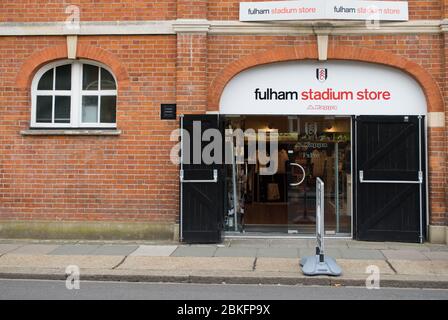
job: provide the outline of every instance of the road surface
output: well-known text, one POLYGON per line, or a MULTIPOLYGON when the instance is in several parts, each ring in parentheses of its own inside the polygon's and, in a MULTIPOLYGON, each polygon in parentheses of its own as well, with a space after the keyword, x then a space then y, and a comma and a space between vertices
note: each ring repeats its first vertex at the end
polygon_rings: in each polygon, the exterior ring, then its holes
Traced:
POLYGON ((368 289, 361 287, 329 287, 307 286, 261 285, 192 284, 160 283, 137 283, 80 281, 78 289, 67 290, 65 281, 25 280, 0 280, 0 300, 11 299, 62 299, 66 300, 77 299, 126 299, 199 300, 207 299, 240 300, 277 300, 342 299, 439 299, 448 300, 448 289, 412 289, 394 288, 368 289))

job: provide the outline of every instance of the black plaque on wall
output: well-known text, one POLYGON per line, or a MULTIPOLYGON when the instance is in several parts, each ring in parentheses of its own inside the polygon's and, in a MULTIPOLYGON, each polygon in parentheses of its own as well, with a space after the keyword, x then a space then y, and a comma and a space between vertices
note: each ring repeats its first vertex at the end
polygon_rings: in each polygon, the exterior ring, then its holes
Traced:
POLYGON ((161 119, 164 120, 175 120, 176 118, 176 104, 161 104, 161 119))

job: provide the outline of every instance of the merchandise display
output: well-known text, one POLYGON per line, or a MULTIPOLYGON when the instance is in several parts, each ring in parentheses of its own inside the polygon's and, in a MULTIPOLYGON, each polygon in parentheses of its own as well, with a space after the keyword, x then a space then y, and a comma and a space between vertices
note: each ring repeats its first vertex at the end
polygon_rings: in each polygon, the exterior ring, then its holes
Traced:
MULTIPOLYGON (((226 220, 226 230, 231 231, 243 232, 251 230, 296 233, 312 232, 315 224, 315 181, 318 176, 326 182, 325 196, 327 203, 326 213, 328 232, 350 232, 350 207, 347 201, 351 186, 350 165, 350 136, 345 130, 350 130, 347 122, 322 119, 317 119, 301 124, 299 119, 291 126, 291 118, 245 117, 232 120, 228 125, 233 129, 278 130, 277 172, 272 175, 262 175, 259 169, 269 166, 269 143, 265 143, 268 149, 266 153, 257 153, 255 157, 248 156, 248 140, 246 136, 244 148, 236 149, 233 141, 234 158, 244 159, 244 163, 235 163, 227 170, 228 182, 227 195, 229 211, 226 220), (293 187, 290 183, 302 180, 301 184, 293 187), (248 159, 256 159, 256 163, 251 163, 248 159)), ((259 135, 252 135, 250 139, 258 139, 259 135)))

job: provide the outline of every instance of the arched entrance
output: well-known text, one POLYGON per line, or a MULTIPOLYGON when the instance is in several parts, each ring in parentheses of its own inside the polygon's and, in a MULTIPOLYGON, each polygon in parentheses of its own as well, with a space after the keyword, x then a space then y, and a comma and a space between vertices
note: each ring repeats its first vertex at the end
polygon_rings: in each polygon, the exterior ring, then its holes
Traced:
MULTIPOLYGON (((368 62, 380 65, 390 66, 408 74, 417 81, 423 90, 427 103, 427 112, 444 112, 444 104, 442 95, 440 89, 435 81, 429 73, 422 67, 418 64, 401 56, 385 51, 366 48, 347 46, 334 46, 330 45, 328 49, 328 60, 342 60, 368 62)), ((248 55, 231 63, 221 70, 213 80, 210 85, 208 92, 208 101, 207 105, 208 111, 212 112, 219 111, 219 102, 223 91, 228 82, 234 77, 241 72, 252 67, 276 62, 291 61, 312 60, 317 61, 317 47, 314 45, 307 45, 298 47, 276 48, 248 55)))
MULTIPOLYGON (((313 203, 307 203, 313 196, 312 184, 304 191, 290 190, 291 182, 301 174, 314 178, 330 168, 334 174, 327 176, 327 208, 333 207, 327 234, 346 235, 365 240, 421 242, 425 237, 426 203, 426 117, 432 113, 444 114, 443 100, 437 84, 421 66, 404 58, 387 52, 362 48, 329 46, 328 61, 317 62, 317 47, 309 46, 278 48, 246 56, 226 66, 213 80, 208 91, 208 114, 203 119, 219 114, 219 120, 225 119, 225 126, 247 128, 257 123, 265 132, 277 127, 285 131, 283 136, 285 169, 283 176, 257 177, 248 184, 249 177, 258 175, 257 163, 251 170, 247 165, 227 167, 232 174, 220 180, 218 171, 217 179, 206 180, 221 183, 226 194, 222 207, 224 217, 211 222, 219 228, 224 223, 228 231, 239 232, 250 224, 257 224, 254 220, 250 222, 247 203, 259 202, 250 211, 259 213, 259 224, 277 225, 281 227, 270 231, 287 235, 302 235, 313 228, 313 203), (303 171, 291 172, 290 163, 297 164, 303 171), (327 158, 318 163, 312 159, 318 159, 315 151, 327 158), (238 194, 238 190, 251 189, 253 194, 238 194), (306 215, 294 216, 297 211, 305 209, 306 215), (265 184, 261 188, 254 185, 265 184), (276 206, 284 208, 272 210, 276 206), (280 217, 282 223, 275 222, 280 217)), ((439 165, 432 173, 441 175, 443 168, 439 165)), ((190 197, 190 213, 195 211, 190 197)))
POLYGON ((322 62, 310 60, 278 62, 260 65, 244 70, 233 77, 226 85, 222 92, 219 102, 219 113, 224 114, 300 115, 425 115, 427 110, 425 95, 419 84, 410 75, 392 67, 363 62, 342 60, 335 60, 322 62))
POLYGON ((257 171, 258 164, 251 166, 246 163, 236 171, 238 191, 228 189, 229 196, 237 199, 233 208, 242 217, 234 220, 229 230, 239 231, 270 232, 304 235, 313 233, 315 226, 315 179, 320 176, 326 184, 326 232, 331 235, 352 236, 364 240, 421 242, 425 237, 426 162, 424 120, 427 113, 427 101, 432 100, 433 105, 437 100, 425 94, 420 85, 410 74, 389 66, 356 61, 336 60, 321 62, 313 60, 299 61, 295 60, 262 64, 244 70, 232 77, 223 88, 219 100, 219 114, 230 117, 225 126, 255 131, 277 129, 279 133, 278 157, 281 170, 271 177, 263 177, 257 171), (295 165, 301 167, 305 180, 299 187, 291 183, 295 165))

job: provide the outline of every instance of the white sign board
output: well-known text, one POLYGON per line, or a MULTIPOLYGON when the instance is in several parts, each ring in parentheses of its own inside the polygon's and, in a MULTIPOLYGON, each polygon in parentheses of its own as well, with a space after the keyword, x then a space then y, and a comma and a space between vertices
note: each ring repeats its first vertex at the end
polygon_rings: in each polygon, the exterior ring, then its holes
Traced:
POLYGON ((253 2, 240 2, 240 21, 260 21, 293 20, 317 20, 324 19, 347 20, 361 20, 408 21, 408 3, 405 1, 367 1, 347 0, 343 1, 339 0, 300 0, 298 1, 253 2))
POLYGON ((322 62, 306 60, 300 61, 281 62, 257 66, 241 72, 229 81, 223 91, 220 101, 220 113, 225 114, 308 115, 426 115, 426 98, 419 84, 409 75, 395 68, 370 63, 338 60, 322 62))

